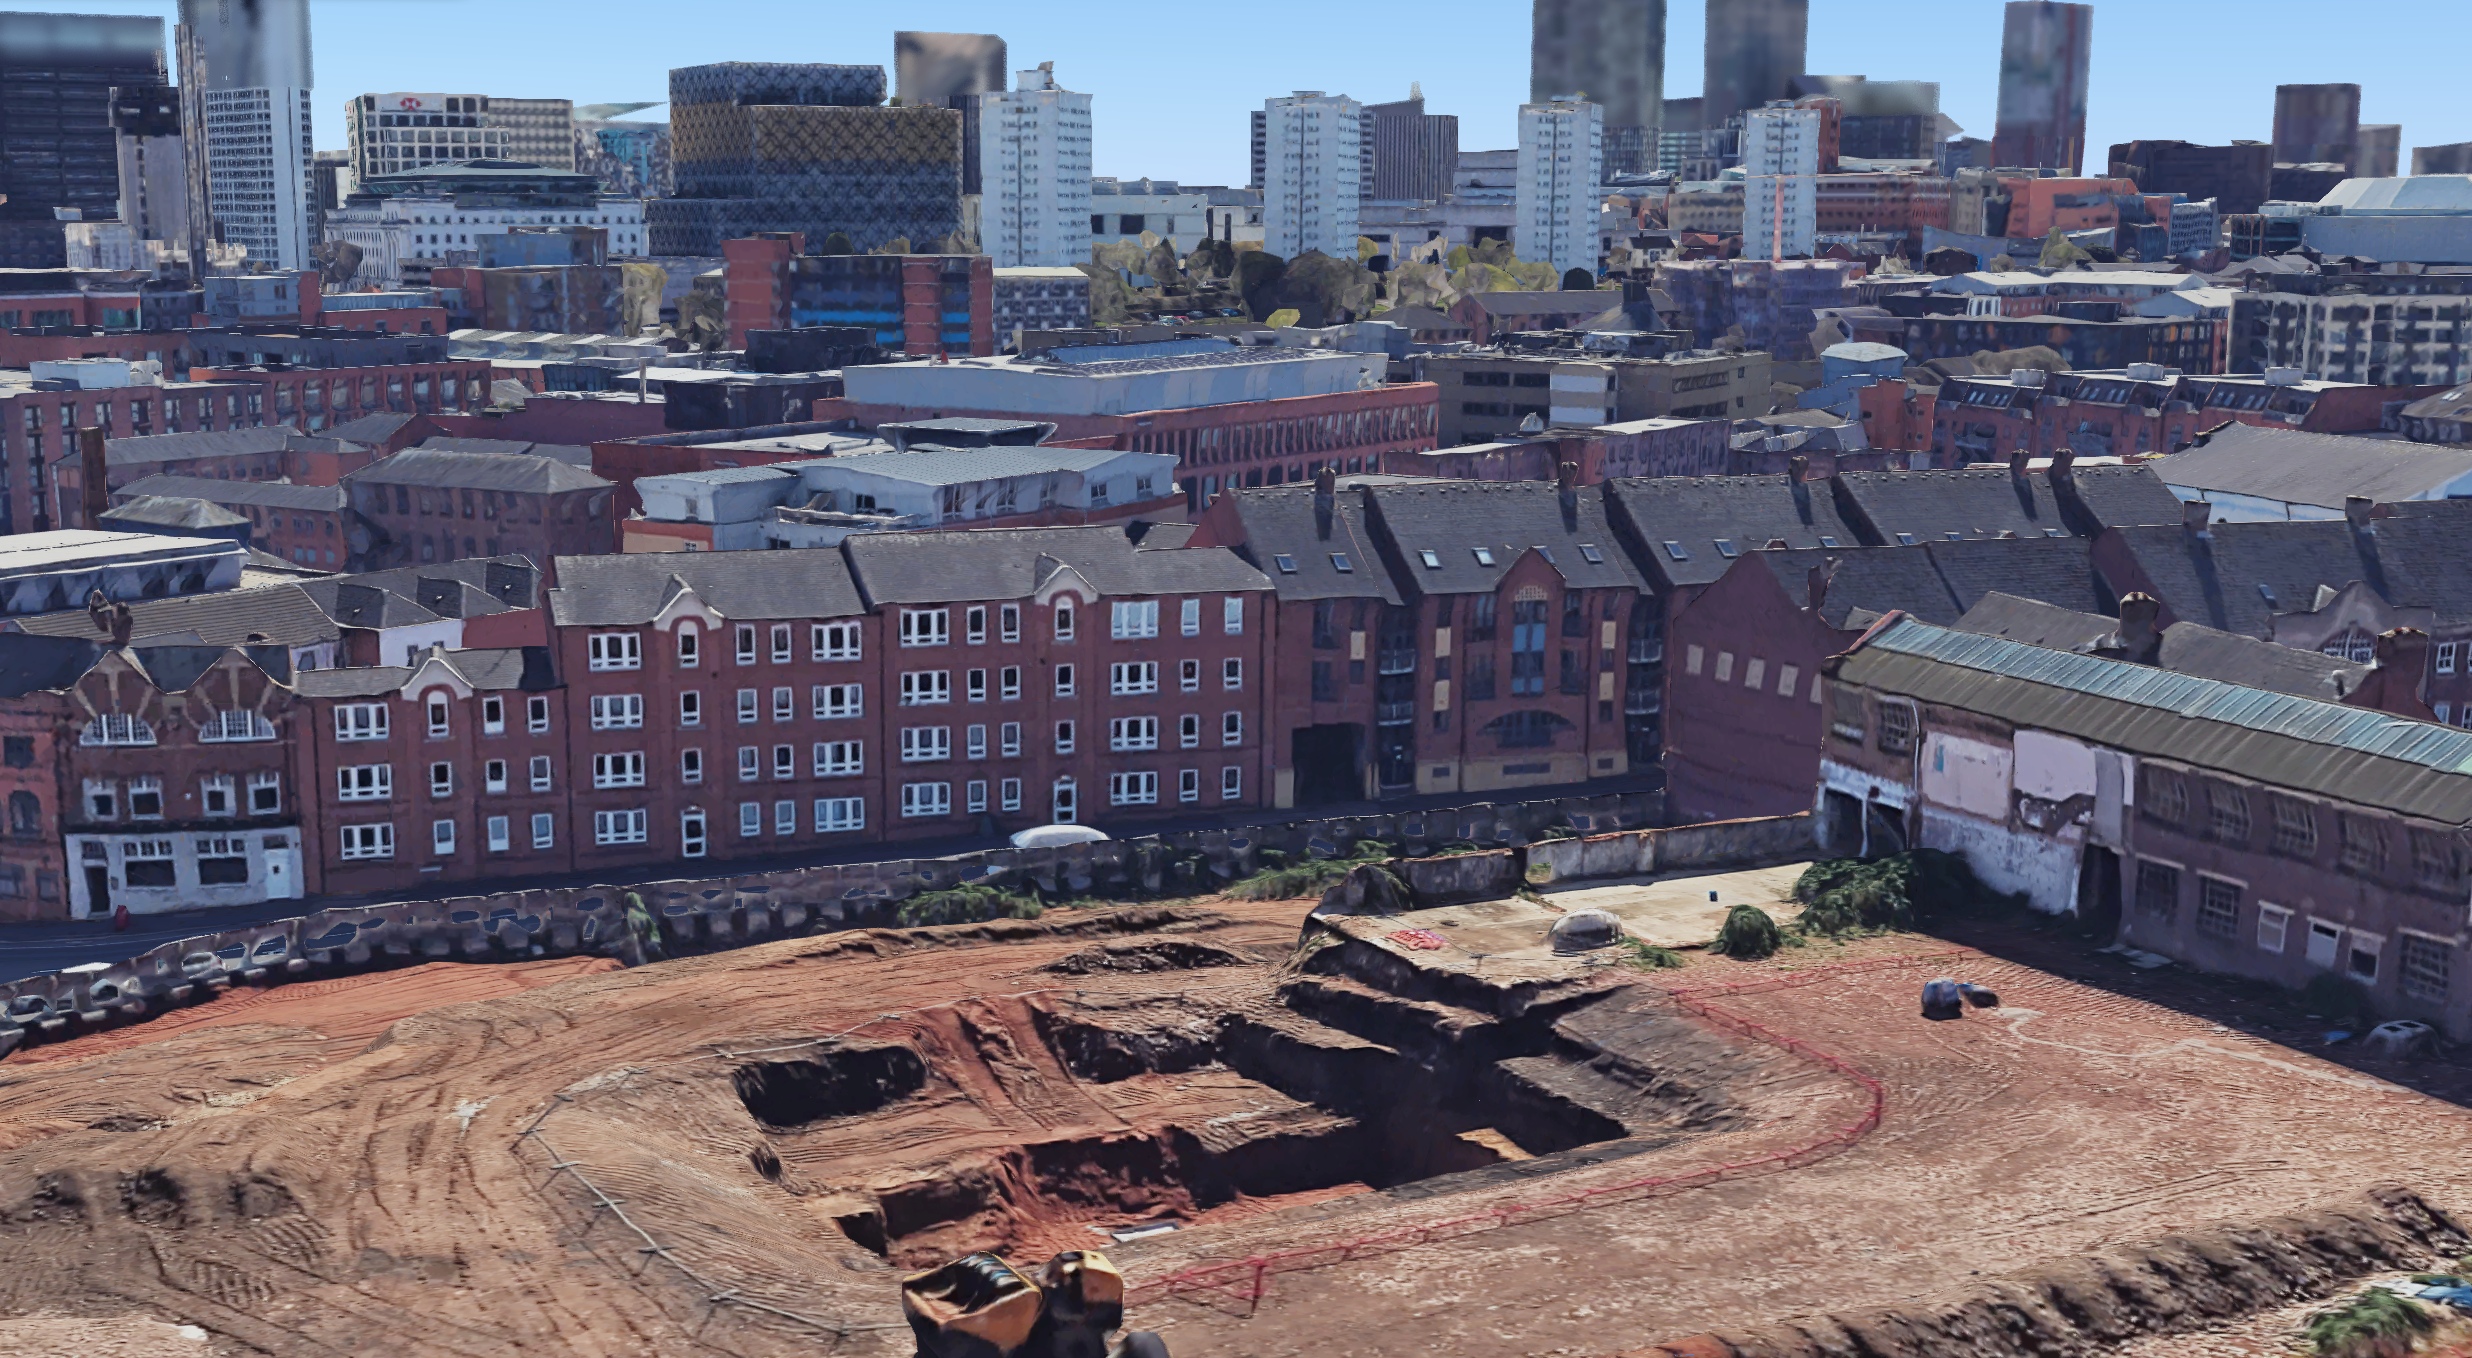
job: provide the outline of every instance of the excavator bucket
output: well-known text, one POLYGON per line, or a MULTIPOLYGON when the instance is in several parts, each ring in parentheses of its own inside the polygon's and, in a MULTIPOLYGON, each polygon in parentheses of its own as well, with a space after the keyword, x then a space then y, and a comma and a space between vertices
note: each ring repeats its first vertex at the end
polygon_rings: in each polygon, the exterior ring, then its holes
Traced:
POLYGON ((948 1264, 904 1279, 901 1289, 903 1311, 913 1330, 920 1358, 1011 1358, 1022 1351, 1040 1322, 1044 1301, 1040 1285, 994 1254, 975 1253, 948 1264))

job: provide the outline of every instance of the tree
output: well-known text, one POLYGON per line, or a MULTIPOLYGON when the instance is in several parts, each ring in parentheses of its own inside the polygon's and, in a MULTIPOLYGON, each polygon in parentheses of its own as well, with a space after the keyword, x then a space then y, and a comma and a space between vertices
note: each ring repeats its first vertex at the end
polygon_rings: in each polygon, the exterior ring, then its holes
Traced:
POLYGON ((857 253, 851 238, 844 232, 834 231, 826 235, 818 253, 825 255, 849 255, 857 253))

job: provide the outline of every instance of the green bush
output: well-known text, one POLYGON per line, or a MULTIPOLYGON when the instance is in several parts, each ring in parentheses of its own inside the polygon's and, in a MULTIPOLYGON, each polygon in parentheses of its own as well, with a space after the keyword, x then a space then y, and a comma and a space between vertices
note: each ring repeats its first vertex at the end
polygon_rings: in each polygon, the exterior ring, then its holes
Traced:
POLYGON ((1911 928, 1921 917, 1997 907, 2019 908, 2025 903, 2022 894, 2002 894, 1984 885, 1961 855, 1928 848, 1871 860, 1847 858, 1816 862, 1799 877, 1790 895, 1805 907, 1796 924, 1803 932, 1833 936, 1860 930, 1894 930, 1911 928))
POLYGON ((1732 907, 1721 926, 1716 939, 1707 947, 1709 952, 1742 959, 1757 960, 1773 955, 1784 943, 1783 935, 1773 918, 1757 907, 1745 904, 1732 907))
POLYGON ((1036 896, 979 884, 964 884, 952 888, 916 894, 900 902, 895 911, 898 923, 906 927, 969 923, 1008 918, 1037 919, 1044 911, 1036 896))
POLYGON ((1626 936, 1621 941, 1621 945, 1629 955, 1623 959, 1623 964, 1643 970, 1675 969, 1684 966, 1684 958, 1675 951, 1626 936))
POLYGON ((2319 1313, 2310 1320, 2304 1333, 2312 1352, 2322 1358, 2401 1358, 2412 1350, 2416 1339, 2435 1330, 2434 1318, 2418 1302, 2374 1287, 2343 1305, 2319 1313))
POLYGON ((1319 895, 1361 865, 1381 863, 1392 855, 1390 847, 1379 840, 1357 840, 1348 858, 1311 858, 1289 863, 1283 851, 1266 849, 1259 855, 1271 865, 1229 886, 1224 894, 1242 900, 1285 900, 1319 895))

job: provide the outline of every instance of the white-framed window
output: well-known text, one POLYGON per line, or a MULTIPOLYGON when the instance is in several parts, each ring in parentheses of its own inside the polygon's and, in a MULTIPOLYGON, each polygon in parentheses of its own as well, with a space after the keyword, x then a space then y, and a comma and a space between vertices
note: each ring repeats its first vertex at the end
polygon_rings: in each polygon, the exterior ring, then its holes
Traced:
POLYGON ((1075 638, 1075 611, 1071 600, 1059 600, 1055 605, 1053 622, 1055 639, 1062 641, 1069 641, 1075 638))
POLYGON ((813 718, 818 720, 855 718, 863 715, 863 685, 853 684, 816 685, 811 688, 811 710, 813 718))
POLYGON ((971 813, 981 813, 987 811, 988 795, 988 783, 983 780, 971 780, 966 785, 966 800, 965 809, 971 813))
POLYGON ((1241 746, 1243 742, 1243 717, 1241 712, 1230 711, 1223 714, 1222 725, 1222 746, 1227 747, 1241 746))
POLYGON ((236 810, 235 792, 236 786, 234 778, 228 775, 217 775, 202 779, 200 785, 201 808, 204 815, 226 817, 234 815, 236 810))
POLYGON ((855 740, 843 741, 817 742, 813 745, 813 775, 817 777, 837 777, 858 775, 864 773, 863 743, 855 740))
POLYGON ((385 800, 391 797, 391 764, 374 764, 355 766, 342 766, 337 769, 338 787, 337 796, 340 801, 362 801, 385 800))
POLYGON ((811 659, 819 661, 853 661, 861 658, 860 625, 853 622, 814 625, 811 630, 811 659))
POLYGON ((1076 735, 1075 724, 1072 720, 1063 720, 1055 723, 1055 752, 1059 754, 1070 754, 1074 752, 1076 735))
POLYGON ((937 646, 950 644, 950 610, 945 608, 930 609, 902 609, 899 616, 899 630, 900 644, 904 647, 937 646))
POLYGON ((682 783, 691 784, 700 784, 703 780, 704 770, 703 753, 700 748, 689 747, 680 750, 680 775, 682 783))
POLYGON ((1110 694, 1121 695, 1156 693, 1159 689, 1159 664, 1154 661, 1116 662, 1110 665, 1110 694))
POLYGON ((999 640, 1009 643, 1020 640, 1020 609, 1018 605, 1006 604, 999 606, 998 614, 999 640))
POLYGON ((900 735, 901 745, 901 761, 907 763, 946 760, 951 757, 950 728, 943 726, 902 728, 900 735))
POLYGON ((702 720, 702 708, 700 690, 684 690, 679 693, 679 724, 683 727, 700 727, 702 720))
POLYGON ((988 671, 983 668, 972 668, 966 672, 966 683, 965 690, 967 702, 986 702, 988 695, 987 685, 988 671))
POLYGON ((389 709, 384 703, 353 703, 338 705, 335 710, 335 739, 339 742, 386 740, 390 733, 389 709))
POLYGON ((531 818, 531 842, 534 849, 546 849, 554 846, 554 817, 548 813, 535 813, 531 818))
POLYGON ((776 686, 772 691, 772 719, 776 722, 788 722, 794 718, 794 689, 788 686, 776 686))
POLYGON ((495 794, 505 793, 508 789, 508 766, 506 761, 501 759, 493 759, 484 762, 484 792, 495 794))
POLYGON ((2447 642, 2436 645, 2436 672, 2440 674, 2453 674, 2457 671, 2460 643, 2447 642))
POLYGON ((426 732, 429 739, 442 739, 451 735, 451 709, 449 701, 444 694, 430 694, 426 701, 426 732))
POLYGON ((750 624, 738 624, 734 630, 734 660, 738 665, 754 665, 758 658, 757 628, 750 624))
POLYGON ((2258 907, 2256 944, 2261 951, 2278 954, 2284 951, 2287 939, 2288 925, 2293 913, 2288 909, 2261 901, 2258 907))
POLYGON ((761 700, 757 689, 750 688, 738 689, 736 695, 736 707, 737 719, 740 724, 752 724, 758 721, 760 716, 759 705, 761 700))
POLYGON ((500 853, 508 851, 511 845, 510 822, 507 816, 490 816, 485 819, 485 831, 487 852, 500 853))
POLYGON ((255 711, 233 709, 213 713, 200 729, 198 738, 203 743, 273 741, 277 734, 271 721, 255 711))
POLYGON ((643 843, 648 839, 647 812, 641 809, 598 811, 594 813, 595 842, 599 845, 609 845, 643 843))
POLYGON ((1179 662, 1179 681, 1181 691, 1189 693, 1200 691, 1202 667, 1200 659, 1188 658, 1179 662))
POLYGON ((1140 601, 1117 601, 1111 603, 1111 636, 1115 639, 1134 639, 1155 638, 1159 631, 1159 605, 1157 600, 1140 601))
POLYGON ((860 830, 865 826, 863 798, 849 797, 845 798, 821 798, 814 801, 814 827, 816 833, 830 833, 860 830))
POLYGON ((528 769, 528 778, 530 790, 537 792, 551 790, 553 785, 553 764, 550 756, 537 755, 530 758, 528 769))
POLYGON ((370 825, 348 825, 341 827, 341 857, 347 860, 376 859, 388 859, 394 856, 394 828, 390 822, 370 825))
POLYGON ((692 858, 704 857, 708 850, 708 839, 705 813, 699 809, 690 808, 681 812, 680 823, 682 856, 692 858))
POLYGON ((1240 766, 1224 766, 1222 770, 1222 789, 1221 794, 1223 800, 1239 800, 1242 794, 1242 771, 1240 766))
POLYGON ((587 634, 588 671, 636 670, 641 668, 641 638, 638 632, 598 632, 587 634))
POLYGON ((784 799, 774 801, 774 834, 779 835, 790 835, 796 833, 798 826, 797 801, 784 799))
POLYGON ((1109 774, 1109 792, 1111 805, 1131 805, 1154 804, 1158 801, 1159 778, 1157 772, 1118 772, 1109 774))
POLYGON ((965 611, 965 641, 970 644, 984 644, 987 639, 988 612, 986 606, 972 606, 965 611))
POLYGON ((646 755, 642 752, 598 753, 592 756, 593 784, 595 788, 636 787, 646 785, 646 755))
POLYGON ((790 624, 783 623, 773 625, 770 632, 770 656, 772 663, 789 663, 793 657, 793 632, 790 624))
POLYGON ((163 783, 159 776, 147 775, 132 778, 128 785, 129 814, 135 819, 161 819, 164 815, 163 783))
POLYGON ((250 774, 246 782, 250 815, 278 815, 282 809, 281 774, 273 772, 250 774))
POLYGON ((527 725, 530 732, 536 734, 546 733, 550 728, 551 713, 550 700, 545 696, 532 696, 527 701, 527 725))
POLYGON ((1021 753, 1022 733, 1022 724, 1017 722, 1007 722, 999 725, 999 754, 1003 757, 1016 757, 1021 753))
POLYGON ((1075 667, 1070 664, 1059 664, 1054 667, 1055 696, 1060 697, 1074 697, 1076 680, 1075 667))
POLYGON ((1198 802, 1200 795, 1200 771, 1196 769, 1183 769, 1178 771, 1178 798, 1180 802, 1198 802))
POLYGON ((1017 778, 1006 778, 999 782, 999 809, 1008 812, 1019 811, 1021 803, 1022 781, 1017 778))
POLYGON ((951 811, 951 786, 949 782, 905 783, 901 790, 902 817, 911 818, 949 815, 951 811))
POLYGON ((966 728, 966 757, 974 760, 985 759, 987 750, 987 727, 983 724, 972 724, 966 728))
POLYGON ((505 701, 502 696, 493 695, 482 698, 482 730, 484 734, 503 734, 506 728, 505 701))
POLYGON ((1181 601, 1180 610, 1180 631, 1183 636, 1197 636, 1201 630, 1201 610, 1202 601, 1198 598, 1186 598, 1181 601))
POLYGON ((451 857, 456 851, 456 822, 451 819, 438 819, 433 821, 433 857, 451 857))
POLYGON ((675 640, 677 662, 680 668, 694 668, 700 664, 700 644, 701 628, 692 622, 682 622, 676 631, 675 640))
POLYGON ((1000 669, 998 675, 999 682, 998 695, 1000 700, 1009 701, 1020 699, 1021 691, 1021 669, 1017 666, 1007 666, 1000 669))
POLYGON ((641 694, 621 694, 617 695, 593 695, 589 701, 590 723, 594 730, 627 729, 640 728, 643 724, 644 701, 641 694))
POLYGON ((1110 751, 1156 750, 1159 744, 1159 719, 1154 716, 1135 716, 1109 719, 1110 751))
POLYGON ((950 671, 904 671, 900 677, 900 704, 905 706, 943 704, 951 702, 951 688, 950 671))
POLYGON ((1245 602, 1241 596, 1230 596, 1223 601, 1223 632, 1228 635, 1241 635, 1244 630, 1245 602))
POLYGON ((755 746, 743 746, 738 749, 737 766, 739 782, 756 781, 760 776, 760 749, 755 746))
POLYGON ((772 755, 772 775, 777 781, 796 777, 795 747, 786 743, 773 746, 772 755))
POLYGON ((1187 713, 1179 716, 1178 723, 1179 743, 1181 748, 1197 748, 1201 742, 1201 718, 1199 714, 1187 713))
POLYGON ((434 798, 443 798, 453 795, 455 783, 453 765, 449 762, 440 761, 429 764, 429 783, 430 795, 434 798))
POLYGON ((1238 658, 1230 657, 1224 659, 1222 665, 1222 683, 1224 691, 1240 691, 1243 687, 1243 661, 1238 658))

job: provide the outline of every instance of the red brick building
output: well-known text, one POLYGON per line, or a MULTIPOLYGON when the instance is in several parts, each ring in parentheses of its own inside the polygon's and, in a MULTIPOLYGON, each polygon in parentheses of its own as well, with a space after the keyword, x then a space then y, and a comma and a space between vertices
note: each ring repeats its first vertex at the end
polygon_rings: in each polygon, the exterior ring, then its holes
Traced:
POLYGON ((791 231, 723 242, 726 316, 730 348, 745 349, 750 330, 780 330, 827 325, 861 325, 871 330, 881 348, 912 355, 994 355, 992 259, 983 255, 807 255, 805 234, 791 231))
POLYGON ((100 650, 90 642, 70 638, 16 637, 8 643, 5 684, 0 689, 0 773, 0 801, 6 802, 6 821, 0 823, 0 922, 62 917, 67 911, 67 869, 62 832, 65 811, 59 775, 67 743, 77 735, 65 689, 91 668, 100 650))
MULTIPOLYGON (((1877 418, 1867 423, 1875 446, 1929 449, 1931 466, 1944 467, 2005 460, 2020 447, 2039 457, 2070 449, 2079 457, 2160 455, 2185 449, 2203 432, 2230 422, 2322 434, 2378 431, 2387 409, 2446 389, 2426 386, 2376 386, 2308 380, 2272 381, 2260 375, 2207 376, 2170 373, 2149 364, 2118 371, 2062 373, 1949 378, 1900 429, 1880 430, 1877 418), (1911 442, 1920 431, 1913 419, 1928 419, 1928 444, 1911 442), (1882 443, 1882 432, 1902 433, 1908 443, 1882 443)), ((1880 393, 1864 410, 1886 409, 1898 384, 1882 382, 1864 393, 1880 393)))
POLYGON ((454 451, 423 447, 406 450, 348 474, 343 482, 350 511, 371 536, 363 559, 372 568, 454 561, 482 556, 520 555, 536 561, 617 551, 615 489, 608 481, 560 460, 528 454, 454 451))
POLYGON ((1820 235, 1895 233, 1904 235, 1912 253, 1919 257, 1925 228, 1948 229, 1951 181, 1941 176, 1909 172, 1823 173, 1816 179, 1816 212, 1820 235))
POLYGON ((252 527, 250 546, 284 560, 338 571, 359 569, 363 563, 353 558, 345 515, 345 493, 339 485, 224 480, 188 475, 154 474, 112 490, 114 503, 125 503, 143 496, 170 496, 205 500, 248 518, 252 527))

